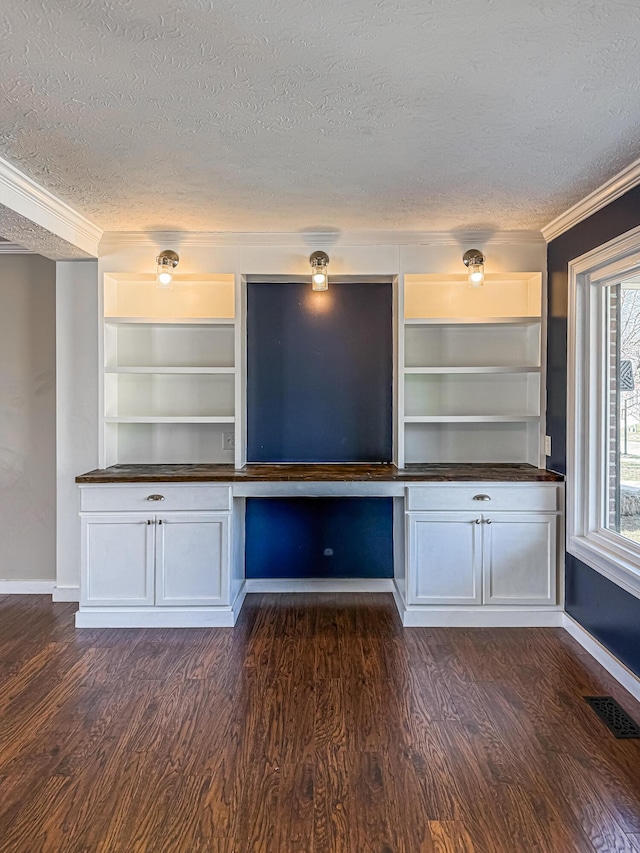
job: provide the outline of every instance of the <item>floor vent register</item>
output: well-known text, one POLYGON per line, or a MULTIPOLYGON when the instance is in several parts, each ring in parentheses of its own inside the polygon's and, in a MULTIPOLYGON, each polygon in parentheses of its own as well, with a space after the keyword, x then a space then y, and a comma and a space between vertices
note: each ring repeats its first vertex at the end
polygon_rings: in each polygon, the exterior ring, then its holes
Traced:
POLYGON ((640 738, 640 727, 611 696, 597 696, 595 697, 584 697, 585 700, 615 736, 618 739, 635 739, 640 738))

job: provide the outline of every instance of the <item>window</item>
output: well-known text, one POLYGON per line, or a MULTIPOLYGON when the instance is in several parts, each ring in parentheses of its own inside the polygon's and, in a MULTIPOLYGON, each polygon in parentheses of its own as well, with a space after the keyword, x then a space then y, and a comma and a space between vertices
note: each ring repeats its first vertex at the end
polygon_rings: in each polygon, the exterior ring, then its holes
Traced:
POLYGON ((605 527, 631 541, 640 543, 640 385, 635 384, 640 380, 640 273, 606 287, 606 328, 607 336, 605 374, 607 382, 607 420, 605 431, 608 470, 605 479, 605 527))
POLYGON ((640 228, 635 230, 569 263, 568 417, 567 550, 627 590, 640 598, 640 228))

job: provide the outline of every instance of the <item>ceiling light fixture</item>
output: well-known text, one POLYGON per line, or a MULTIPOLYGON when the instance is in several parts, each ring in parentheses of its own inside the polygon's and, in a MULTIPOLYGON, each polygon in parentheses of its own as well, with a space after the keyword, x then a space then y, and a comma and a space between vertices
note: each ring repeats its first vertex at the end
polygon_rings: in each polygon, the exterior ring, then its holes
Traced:
POLYGON ((324 251, 317 251, 312 253, 309 259, 312 273, 312 289, 315 291, 324 291, 328 290, 328 271, 329 257, 324 251))
POLYGON ((468 269, 469 286, 473 287, 481 287, 484 283, 484 269, 485 257, 479 249, 470 249, 463 254, 463 262, 468 269))
POLYGON ((157 267, 157 287, 163 289, 167 289, 171 288, 173 277, 173 273, 179 262, 179 255, 175 252, 171 250, 164 250, 156 257, 157 267))

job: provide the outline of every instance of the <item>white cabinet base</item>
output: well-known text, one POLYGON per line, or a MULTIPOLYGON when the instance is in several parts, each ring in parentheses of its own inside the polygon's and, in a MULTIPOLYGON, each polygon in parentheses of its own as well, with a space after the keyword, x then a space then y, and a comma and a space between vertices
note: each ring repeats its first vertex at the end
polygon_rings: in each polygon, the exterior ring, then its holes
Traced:
POLYGON ((130 607, 100 607, 80 608, 75 617, 75 628, 188 628, 233 627, 236 622, 246 595, 246 588, 243 584, 233 606, 199 607, 186 606, 182 607, 142 608, 130 607))
POLYGON ((395 602, 403 627, 439 627, 462 628, 474 627, 487 628, 562 627, 564 614, 562 607, 534 606, 493 606, 489 605, 477 606, 461 606, 407 605, 396 585, 393 592, 395 602))
POLYGON ((125 627, 233 627, 246 592, 244 581, 244 551, 234 553, 230 486, 154 484, 141 487, 111 486, 82 489, 81 506, 92 510, 81 512, 82 552, 80 609, 76 615, 76 627, 98 628, 125 627), (120 503, 128 508, 126 512, 113 512, 120 503), (207 504, 224 509, 205 510, 207 504), (235 581, 231 585, 231 568, 235 581), (235 558, 239 564, 231 567, 235 558))

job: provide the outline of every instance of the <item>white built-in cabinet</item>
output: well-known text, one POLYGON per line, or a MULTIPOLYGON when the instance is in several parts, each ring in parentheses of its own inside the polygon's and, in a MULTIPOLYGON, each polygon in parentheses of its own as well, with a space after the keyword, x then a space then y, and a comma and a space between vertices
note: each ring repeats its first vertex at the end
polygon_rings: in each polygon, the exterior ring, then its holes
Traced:
POLYGON ((487 274, 483 288, 470 288, 464 275, 405 275, 401 302, 404 307, 400 331, 401 384, 398 397, 399 464, 440 462, 521 463, 540 464, 543 429, 544 388, 541 378, 543 367, 542 330, 542 278, 541 273, 487 274))
MULTIPOLYGON (((544 463, 544 328, 542 275, 538 273, 487 274, 483 288, 470 288, 464 275, 406 274, 395 278, 394 341, 394 460, 401 469, 408 463, 544 463)), ((171 290, 158 289, 153 274, 106 273, 101 303, 101 416, 100 467, 131 464, 230 463, 242 468, 246 458, 246 294, 243 276, 228 274, 176 275, 171 290)), ((76 618, 78 626, 233 625, 244 595, 244 514, 248 485, 229 483, 91 484, 81 488, 82 543, 81 608, 76 618)), ((445 624, 454 610, 471 624, 523 624, 511 613, 557 609, 560 596, 558 544, 561 530, 562 490, 558 483, 403 483, 391 480, 370 494, 394 496, 395 593, 405 624, 445 624), (485 612, 489 621, 475 620, 485 612)), ((263 496, 306 495, 304 482, 273 483, 263 496)), ((344 482, 327 494, 363 494, 344 482)), ((309 494, 322 494, 321 484, 313 484, 309 494)))
POLYGON ((200 513, 151 514, 145 518, 133 513, 112 516, 90 515, 82 517, 84 568, 81 603, 85 606, 197 606, 224 605, 229 603, 229 557, 230 513, 200 513))
POLYGON ((407 605, 556 605, 558 596, 558 559, 557 536, 561 498, 557 484, 533 484, 511 485, 486 483, 460 486, 434 484, 407 488, 407 605))
POLYGON ((150 625, 155 624, 233 624, 232 606, 242 586, 242 555, 237 556, 234 564, 234 507, 237 524, 243 524, 242 501, 233 503, 230 485, 153 483, 83 487, 81 491, 81 608, 78 624, 150 625), (192 610, 202 618, 182 623, 179 615, 192 610))

